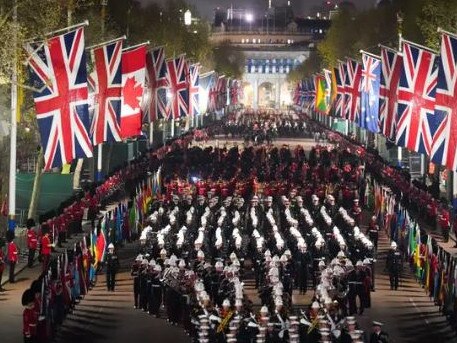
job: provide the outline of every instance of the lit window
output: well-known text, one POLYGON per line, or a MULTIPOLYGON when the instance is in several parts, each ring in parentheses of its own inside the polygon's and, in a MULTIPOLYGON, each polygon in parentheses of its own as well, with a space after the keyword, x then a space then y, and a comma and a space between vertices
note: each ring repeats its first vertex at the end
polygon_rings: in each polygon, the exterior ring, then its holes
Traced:
POLYGON ((244 38, 243 40, 242 38, 241 43, 244 44, 245 42, 244 38))

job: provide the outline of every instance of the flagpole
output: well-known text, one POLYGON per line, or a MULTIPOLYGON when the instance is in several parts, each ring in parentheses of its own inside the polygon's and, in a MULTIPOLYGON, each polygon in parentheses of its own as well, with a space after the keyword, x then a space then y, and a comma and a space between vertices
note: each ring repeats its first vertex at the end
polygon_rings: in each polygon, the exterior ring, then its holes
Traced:
POLYGON ((363 50, 359 50, 359 53, 367 55, 373 58, 378 59, 380 60, 381 58, 381 56, 376 55, 369 52, 363 50))
MULTIPOLYGON (((397 17, 398 41, 398 50, 401 54, 402 52, 402 39, 403 41, 402 34, 402 28, 403 18, 400 12, 398 14, 397 12, 397 17)), ((399 146, 397 148, 397 156, 398 166, 401 167, 402 165, 402 158, 403 160, 402 153, 402 148, 403 147, 399 146)))
POLYGON ((146 42, 141 43, 131 46, 127 47, 122 50, 124 52, 135 49, 136 48, 146 45, 150 45, 150 41, 146 41, 146 42))
POLYGON ((112 43, 116 42, 120 40, 125 40, 126 38, 125 34, 124 36, 119 37, 111 40, 94 45, 87 47, 86 46, 86 50, 92 50, 102 46, 111 44, 112 43))
MULTIPOLYGON (((100 182, 103 178, 103 142, 101 142, 97 147, 97 168, 96 181, 100 182)), ((105 34, 105 19, 107 2, 103 1, 102 2, 101 11, 100 16, 101 14, 101 30, 102 38, 104 38, 105 34)), ((123 39, 122 40, 126 38, 125 34, 124 36, 115 40, 110 42, 102 43, 98 45, 87 48, 88 49, 93 49, 97 47, 101 46, 104 44, 108 44, 118 40, 123 39)))
POLYGON ((17 81, 17 44, 18 36, 17 27, 18 23, 17 18, 17 2, 15 0, 13 10, 13 20, 14 24, 13 45, 14 52, 13 57, 13 62, 11 92, 11 110, 10 155, 9 184, 8 213, 9 217, 8 222, 8 229, 14 232, 16 225, 15 217, 16 207, 16 171, 17 157, 16 153, 17 145, 17 123, 16 119, 17 113, 17 92, 18 88, 17 81))
MULTIPOLYGON (((46 37, 58 34, 64 32, 79 28, 84 26, 88 26, 90 21, 86 20, 85 21, 77 24, 67 26, 67 27, 53 31, 48 32, 45 34, 43 35, 46 37)), ((24 42, 27 43, 38 42, 43 40, 42 37, 35 37, 24 42)))

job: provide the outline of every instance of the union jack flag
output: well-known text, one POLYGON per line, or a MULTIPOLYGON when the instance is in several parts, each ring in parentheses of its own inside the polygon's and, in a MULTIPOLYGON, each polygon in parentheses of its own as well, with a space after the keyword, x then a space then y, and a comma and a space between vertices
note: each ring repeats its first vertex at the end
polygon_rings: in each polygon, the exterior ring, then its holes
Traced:
POLYGON ((202 107, 201 108, 202 113, 209 111, 209 107, 210 98, 209 94, 211 89, 214 72, 211 72, 200 75, 199 85, 200 99, 202 107))
POLYGON ((218 79, 216 87, 217 89, 217 98, 216 109, 218 110, 222 110, 226 104, 227 102, 227 80, 225 76, 220 76, 218 79))
POLYGON ((230 91, 230 102, 232 105, 236 105, 239 103, 240 89, 240 81, 236 80, 233 80, 231 84, 230 91))
POLYGON ((360 102, 360 113, 357 121, 359 126, 375 133, 379 132, 379 101, 380 85, 381 63, 381 59, 373 57, 365 53, 362 54, 363 65, 360 95, 361 99, 360 102))
POLYGON ((356 61, 348 58, 346 65, 345 99, 346 99, 344 107, 345 114, 345 118, 351 121, 355 121, 360 114, 360 85, 362 70, 362 66, 356 61))
POLYGON ((171 98, 171 102, 169 110, 169 117, 175 119, 187 116, 189 112, 188 74, 189 70, 188 65, 183 55, 178 57, 167 61, 167 76, 171 98))
POLYGON ((293 100, 295 104, 295 105, 299 106, 301 105, 301 101, 302 85, 302 81, 299 81, 296 86, 294 93, 293 100))
POLYGON ((34 99, 41 139, 41 144, 44 150, 45 170, 61 166, 77 158, 92 157, 92 146, 87 129, 89 125, 87 73, 86 68, 86 56, 84 50, 84 28, 79 28, 70 32, 51 38, 45 43, 29 43, 26 48, 30 55, 30 67, 33 86, 41 90, 34 92, 34 99))
POLYGON ((120 120, 121 106, 122 75, 121 71, 122 39, 99 47, 92 50, 92 58, 95 68, 92 74, 88 77, 89 84, 94 92, 94 112, 90 131, 92 135, 93 144, 96 145, 109 141, 121 141, 120 128, 119 124, 120 120))
POLYGON ((315 106, 315 88, 314 75, 313 77, 307 80, 306 81, 307 86, 306 91, 307 96, 306 107, 307 110, 310 111, 314 110, 315 106))
POLYGON ((439 163, 454 171, 457 171, 457 73, 457 38, 448 34, 443 34, 441 42, 441 55, 436 92, 435 115, 435 133, 433 139, 431 154, 431 158, 434 162, 439 163))
POLYGON ((189 116, 196 116, 200 114, 199 103, 199 77, 200 65, 195 64, 190 66, 189 73, 189 100, 190 98, 189 105, 189 116))
POLYGON ((300 93, 299 106, 303 108, 305 105, 305 103, 307 95, 307 85, 306 80, 301 80, 300 83, 300 93))
POLYGON ((344 67, 343 69, 344 64, 343 62, 339 62, 337 67, 334 68, 334 74, 336 79, 337 91, 335 103, 335 116, 338 117, 343 117, 344 113, 344 104, 345 98, 344 100, 345 90, 345 78, 344 67))
POLYGON ((391 141, 395 140, 396 121, 397 105, 398 107, 397 97, 401 68, 403 63, 403 59, 402 55, 395 51, 385 47, 381 47, 381 75, 380 98, 380 110, 379 117, 380 121, 379 124, 382 134, 391 141))
POLYGON ((152 50, 146 56, 146 66, 147 70, 146 77, 150 96, 147 110, 149 114, 149 119, 151 122, 155 120, 167 118, 168 108, 167 91, 168 87, 167 70, 167 66, 165 60, 165 54, 163 46, 152 50))
POLYGON ((216 111, 217 108, 218 92, 217 86, 218 82, 217 83, 218 78, 217 74, 213 73, 210 77, 210 79, 208 85, 209 92, 208 93, 208 111, 212 112, 216 111))
POLYGON ((403 42, 403 61, 400 78, 398 92, 398 105, 396 133, 396 144, 417 152, 430 155, 433 135, 429 121, 429 117, 434 115, 436 87, 438 74, 437 59, 435 54, 409 42, 403 42))

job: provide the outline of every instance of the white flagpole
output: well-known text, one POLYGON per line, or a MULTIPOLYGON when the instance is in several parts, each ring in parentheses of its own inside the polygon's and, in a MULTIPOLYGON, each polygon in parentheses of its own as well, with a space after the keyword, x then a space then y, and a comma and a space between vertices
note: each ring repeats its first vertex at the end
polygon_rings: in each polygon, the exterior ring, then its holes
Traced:
MULTIPOLYGON (((401 14, 397 14, 398 32, 398 38, 399 42, 398 49, 401 54, 402 52, 402 44, 403 40, 402 33, 402 27, 403 19, 401 16, 401 14)), ((402 148, 403 147, 399 146, 397 148, 397 154, 398 166, 401 167, 402 165, 402 158, 403 160, 402 153, 402 148)))
POLYGON ((18 23, 17 18, 17 4, 14 0, 13 15, 14 28, 13 43, 13 50, 14 48, 11 93, 11 115, 10 148, 10 158, 9 181, 9 187, 8 212, 9 216, 8 225, 8 229, 14 231, 16 224, 15 218, 16 206, 16 170, 17 158, 16 154, 17 144, 17 94, 18 87, 17 82, 18 77, 17 76, 17 27, 18 23))

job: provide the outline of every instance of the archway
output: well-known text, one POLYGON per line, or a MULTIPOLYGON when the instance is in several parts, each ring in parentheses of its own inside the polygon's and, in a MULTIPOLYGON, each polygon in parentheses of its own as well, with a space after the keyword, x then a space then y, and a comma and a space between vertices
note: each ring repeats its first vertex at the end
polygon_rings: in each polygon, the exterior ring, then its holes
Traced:
POLYGON ((269 108, 274 108, 276 103, 276 85, 270 82, 266 81, 260 84, 258 88, 258 104, 260 107, 269 108))

